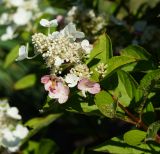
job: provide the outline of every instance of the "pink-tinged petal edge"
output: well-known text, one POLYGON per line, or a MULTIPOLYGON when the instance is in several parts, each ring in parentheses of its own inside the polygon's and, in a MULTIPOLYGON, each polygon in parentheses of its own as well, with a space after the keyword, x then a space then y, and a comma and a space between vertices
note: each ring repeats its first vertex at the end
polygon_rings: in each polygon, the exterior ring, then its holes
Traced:
POLYGON ((88 89, 88 92, 92 94, 96 94, 99 93, 101 89, 99 84, 98 83, 94 83, 93 87, 88 89))
POLYGON ((100 84, 95 82, 93 82, 85 78, 81 80, 80 80, 78 84, 78 89, 84 91, 84 92, 87 91, 92 94, 96 94, 100 92, 101 88, 100 89, 100 84))
POLYGON ((65 103, 68 99, 69 91, 69 87, 65 85, 64 86, 62 82, 57 82, 57 83, 54 90, 51 91, 50 89, 49 93, 49 97, 52 98, 57 99, 60 104, 61 104, 65 103))
POLYGON ((46 75, 42 77, 41 78, 41 83, 46 84, 50 79, 50 75, 46 75))
POLYGON ((46 91, 51 91, 52 87, 52 81, 50 79, 48 82, 44 84, 44 87, 46 91))
POLYGON ((84 78, 80 80, 77 87, 78 87, 79 90, 85 90, 86 89, 86 85, 88 81, 88 79, 84 78))

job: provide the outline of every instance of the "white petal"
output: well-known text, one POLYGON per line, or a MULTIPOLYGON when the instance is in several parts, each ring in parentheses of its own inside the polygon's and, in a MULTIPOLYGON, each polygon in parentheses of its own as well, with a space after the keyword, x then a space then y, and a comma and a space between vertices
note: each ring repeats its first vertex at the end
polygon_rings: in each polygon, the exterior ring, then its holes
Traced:
POLYGON ((89 41, 85 39, 85 41, 84 39, 81 43, 82 48, 88 46, 89 46, 89 41))
POLYGON ((9 151, 13 152, 17 151, 19 147, 20 139, 16 138, 13 133, 12 131, 7 128, 5 129, 4 129, 2 133, 3 133, 1 143, 2 141, 2 145, 8 149, 9 151))
POLYGON ((3 140, 6 140, 7 142, 11 142, 15 140, 15 138, 12 132, 13 131, 11 131, 7 128, 2 131, 3 136, 3 140))
POLYGON ((67 74, 65 78, 65 82, 67 83, 69 87, 75 87, 77 84, 79 80, 79 76, 78 78, 75 74, 67 74))
POLYGON ((86 35, 82 32, 76 31, 76 33, 74 33, 74 37, 77 38, 84 38, 85 36, 86 35))
POLYGON ((58 102, 61 104, 65 103, 68 99, 68 96, 63 96, 58 98, 58 102))
POLYGON ((4 34, 1 36, 1 40, 4 41, 9 40, 9 38, 8 34, 4 34))
POLYGON ((49 91, 48 96, 51 98, 57 98, 55 94, 49 91))
POLYGON ((13 15, 13 20, 15 24, 22 26, 28 24, 29 20, 30 21, 32 17, 32 12, 30 11, 28 11, 23 8, 18 8, 16 13, 14 14, 13 15))
POLYGON ((76 31, 76 26, 72 23, 70 23, 66 26, 65 27, 62 31, 61 29, 61 32, 60 32, 62 36, 65 36, 70 38, 74 40, 75 42, 76 38, 83 38, 85 36, 83 32, 76 31))
POLYGON ((57 56, 56 58, 55 56, 55 61, 54 65, 58 67, 63 63, 64 63, 64 60, 57 56))
POLYGON ((17 128, 13 131, 14 136, 15 136, 20 139, 22 139, 26 137, 28 133, 29 132, 27 128, 19 124, 15 127, 17 128))
POLYGON ((53 39, 57 39, 59 36, 60 32, 56 31, 52 33, 51 38, 53 39))
POLYGON ((81 42, 81 46, 83 50, 84 50, 86 54, 89 54, 93 48, 92 45, 90 45, 88 40, 84 40, 81 42))
POLYGON ((14 119, 20 120, 21 119, 21 115, 18 114, 19 111, 18 110, 16 107, 12 107, 8 109, 7 110, 6 114, 10 117, 14 119))
POLYGON ((44 26, 45 27, 49 27, 50 26, 50 22, 46 19, 41 19, 40 21, 40 25, 44 26))
POLYGON ((14 31, 13 27, 9 26, 8 26, 6 30, 7 34, 11 36, 13 35, 14 31))
POLYGON ((19 145, 11 147, 8 147, 8 149, 10 152, 14 152, 18 151, 19 147, 19 145))
POLYGON ((19 49, 19 57, 15 60, 18 61, 22 60, 28 57, 28 52, 26 48, 26 46, 22 45, 19 49))
POLYGON ((10 0, 8 1, 12 4, 11 5, 18 7, 23 5, 24 1, 25 0, 16 0, 12 1, 14 0, 10 0))
POLYGON ((58 25, 57 19, 52 20, 50 22, 50 26, 57 27, 58 25))
POLYGON ((85 98, 86 97, 86 93, 85 92, 87 91, 83 90, 82 89, 82 94, 85 98))

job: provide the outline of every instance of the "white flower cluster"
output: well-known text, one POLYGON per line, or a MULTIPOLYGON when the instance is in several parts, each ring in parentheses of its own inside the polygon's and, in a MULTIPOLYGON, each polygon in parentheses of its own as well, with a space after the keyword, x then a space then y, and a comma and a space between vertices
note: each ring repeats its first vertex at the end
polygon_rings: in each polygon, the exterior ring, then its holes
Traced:
POLYGON ((15 38, 17 36, 15 33, 16 29, 21 26, 26 26, 26 24, 29 31, 31 27, 30 24, 30 22, 34 20, 40 16, 41 15, 40 11, 38 7, 38 0, 2 0, 2 4, 6 9, 7 10, 0 15, 0 25, 3 25, 7 26, 6 31, 6 33, 1 36, 1 40, 4 41, 15 38))
POLYGON ((95 35, 99 34, 99 33, 105 29, 105 27, 107 24, 105 20, 105 18, 103 14, 96 14, 93 9, 87 9, 80 5, 78 6, 73 6, 68 12, 65 19, 67 23, 72 22, 76 23, 77 25, 81 25, 81 29, 85 30, 84 32, 88 35, 92 35, 92 37, 96 37, 95 35))
MULTIPOLYGON (((72 67, 71 71, 73 75, 73 69, 75 73, 75 71, 82 72, 77 76, 82 76, 84 72, 85 76, 89 77, 89 70, 86 65, 82 64, 87 55, 91 52, 93 46, 89 44, 88 40, 78 41, 76 41, 76 39, 80 39, 84 37, 84 33, 82 32, 77 31, 75 25, 72 23, 70 23, 60 31, 53 32, 53 33, 48 35, 48 36, 41 33, 37 33, 32 36, 32 42, 34 45, 35 49, 38 53, 42 54, 42 56, 45 60, 48 67, 50 68, 53 75, 60 74, 63 69, 66 65, 72 67), (79 66, 77 70, 76 67, 79 66), (85 74, 88 73, 87 75, 85 74)), ((49 24, 43 18, 40 22, 40 24, 46 27, 48 27, 49 24)), ((56 21, 53 26, 57 26, 57 25, 56 21)))
POLYGON ((102 78, 104 78, 107 72, 108 65, 103 63, 100 63, 95 69, 99 74, 102 78))
POLYGON ((5 100, 0 100, 0 148, 1 146, 7 149, 11 152, 13 152, 17 151, 20 145, 22 139, 23 139, 27 136, 28 132, 28 129, 21 124, 19 123, 21 119, 21 115, 18 113, 18 109, 15 107, 10 107, 7 101, 5 100))
MULTIPOLYGON (((41 78, 41 83, 43 83, 46 91, 48 91, 48 96, 57 100, 61 104, 66 102, 69 98, 70 88, 77 86, 78 89, 82 91, 82 95, 86 98, 86 92, 93 94, 99 93, 100 89, 100 84, 90 81, 90 77, 92 73, 89 69, 85 62, 89 55, 92 49, 92 45, 90 45, 88 40, 80 40, 85 37, 83 32, 77 31, 75 26, 73 23, 69 23, 64 29, 52 33, 47 35, 41 33, 37 33, 32 36, 32 42, 34 46, 36 54, 41 54, 51 71, 51 75, 46 75, 41 78)), ((19 51, 19 56, 16 60, 31 59, 28 56, 28 51, 22 45, 19 51)), ((43 18, 40 22, 41 25, 48 28, 50 32, 50 27, 58 25, 56 20, 49 21, 43 18)))

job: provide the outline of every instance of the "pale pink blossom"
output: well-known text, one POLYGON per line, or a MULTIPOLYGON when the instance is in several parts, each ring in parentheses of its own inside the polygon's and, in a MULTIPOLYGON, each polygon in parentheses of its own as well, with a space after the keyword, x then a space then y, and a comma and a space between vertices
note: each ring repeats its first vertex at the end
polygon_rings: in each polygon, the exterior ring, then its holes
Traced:
POLYGON ((49 92, 49 94, 48 94, 50 98, 52 98, 57 99, 60 104, 65 103, 68 99, 69 91, 69 87, 65 85, 64 84, 61 78, 55 77, 48 75, 46 75, 41 78, 41 83, 43 83, 45 88, 45 90, 49 92))
POLYGON ((50 91, 50 90, 52 87, 52 79, 50 75, 46 75, 41 78, 41 83, 45 84, 44 85, 44 87, 46 91, 50 91))
POLYGON ((57 82, 54 89, 49 91, 49 97, 52 98, 57 99, 60 104, 65 103, 68 99, 69 91, 69 87, 65 85, 61 82, 57 82))
POLYGON ((83 96, 86 97, 86 94, 84 93, 88 92, 92 94, 96 94, 100 92, 101 89, 99 83, 93 82, 87 79, 87 78, 83 78, 85 79, 80 80, 78 84, 78 89, 82 91, 83 96))

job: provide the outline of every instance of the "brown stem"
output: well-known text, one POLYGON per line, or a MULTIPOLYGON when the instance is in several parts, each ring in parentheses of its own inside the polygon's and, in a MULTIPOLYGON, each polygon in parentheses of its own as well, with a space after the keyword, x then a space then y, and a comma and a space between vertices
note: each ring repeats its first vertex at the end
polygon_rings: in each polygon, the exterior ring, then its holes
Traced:
MULTIPOLYGON (((115 101, 116 99, 116 101, 118 105, 128 116, 130 118, 129 121, 127 120, 125 121, 133 124, 137 126, 135 127, 143 128, 146 132, 148 130, 148 126, 144 124, 142 120, 140 119, 142 118, 138 118, 129 111, 128 110, 128 109, 123 106, 118 100, 117 102, 117 98, 116 98, 113 96, 112 96, 115 101)), ((159 143, 160 145, 160 137, 157 133, 155 140, 155 142, 159 143)))
POLYGON ((118 101, 118 106, 123 110, 124 110, 127 115, 136 123, 137 127, 143 128, 146 132, 148 128, 143 122, 143 121, 140 120, 142 119, 138 118, 130 112, 119 102, 118 101))
POLYGON ((129 116, 130 120, 134 121, 131 123, 135 123, 136 125, 136 127, 143 128, 146 132, 148 128, 145 124, 144 124, 142 120, 134 115, 130 112, 129 112, 127 108, 126 108, 118 101, 116 97, 112 95, 112 97, 117 103, 120 108, 129 116))

